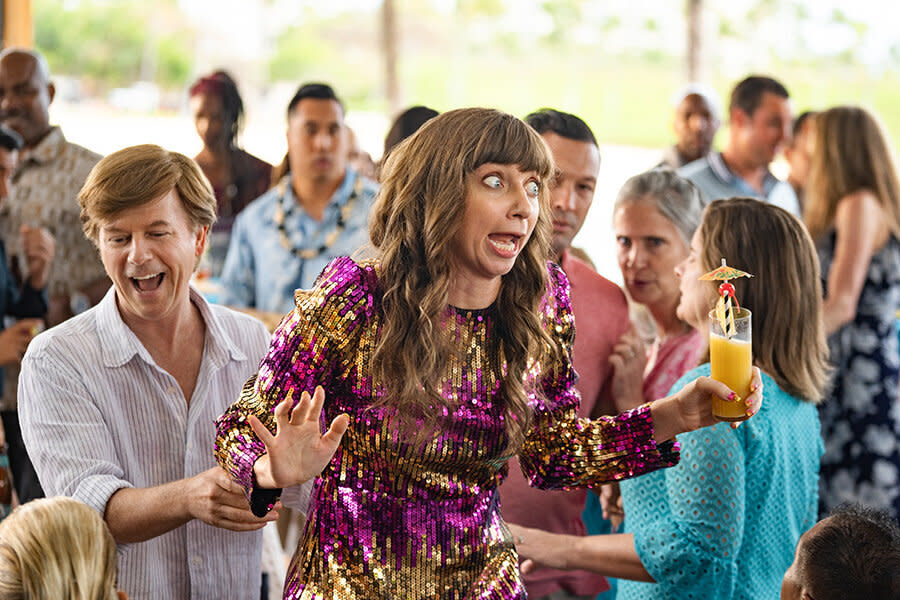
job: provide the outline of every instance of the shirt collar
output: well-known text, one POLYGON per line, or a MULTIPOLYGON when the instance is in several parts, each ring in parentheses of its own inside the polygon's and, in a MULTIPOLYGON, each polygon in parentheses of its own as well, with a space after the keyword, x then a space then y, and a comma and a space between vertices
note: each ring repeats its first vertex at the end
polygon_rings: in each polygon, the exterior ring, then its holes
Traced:
MULTIPOLYGON (((711 152, 708 156, 709 165, 714 175, 724 184, 732 186, 736 185, 736 179, 745 186, 749 188, 749 185, 741 178, 730 170, 723 159, 721 152, 711 152)), ((763 190, 766 197, 780 180, 775 177, 767 167, 763 180, 763 190)))
POLYGON ((684 160, 676 145, 672 145, 664 150, 662 157, 662 163, 667 165, 676 170, 691 161, 684 160))
MULTIPOLYGON (((123 321, 116 302, 115 287, 112 285, 97 307, 97 327, 104 365, 108 367, 121 367, 135 356, 152 365, 156 364, 152 357, 136 335, 123 321)), ((226 332, 215 316, 206 300, 195 288, 190 287, 190 300, 198 308, 206 326, 206 334, 204 354, 204 360, 210 360, 214 367, 219 367, 230 359, 236 361, 246 361, 247 357, 226 332)))
MULTIPOLYGON (((342 181, 329 200, 329 207, 334 206, 341 209, 349 200, 358 176, 355 170, 348 166, 345 169, 345 174, 342 181)), ((283 190, 279 193, 279 201, 282 206, 282 210, 289 211, 297 202, 291 183, 291 176, 288 172, 277 185, 283 190)))
POLYGON ((21 156, 20 164, 24 166, 28 163, 31 163, 40 165, 51 162, 57 158, 65 149, 67 142, 60 127, 54 125, 34 148, 23 150, 21 156))

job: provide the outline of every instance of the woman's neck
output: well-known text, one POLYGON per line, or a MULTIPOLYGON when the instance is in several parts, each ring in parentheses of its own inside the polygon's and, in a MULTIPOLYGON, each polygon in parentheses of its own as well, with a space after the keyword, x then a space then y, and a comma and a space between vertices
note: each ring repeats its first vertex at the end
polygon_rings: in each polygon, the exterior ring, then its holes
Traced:
POLYGON ((212 162, 221 163, 226 162, 230 162, 231 154, 231 148, 226 145, 212 147, 206 146, 203 147, 198 155, 198 159, 206 159, 212 162))
POLYGON ((498 277, 494 280, 488 281, 470 278, 463 275, 452 276, 448 294, 448 305, 461 309, 481 309, 489 307, 498 297, 500 290, 502 279, 498 277))

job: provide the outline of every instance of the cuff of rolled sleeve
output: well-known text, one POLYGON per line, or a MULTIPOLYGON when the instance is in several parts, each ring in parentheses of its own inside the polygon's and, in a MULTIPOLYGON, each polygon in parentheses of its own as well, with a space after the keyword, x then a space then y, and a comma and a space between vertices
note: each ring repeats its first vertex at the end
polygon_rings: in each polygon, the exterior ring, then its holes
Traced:
POLYGON ((101 517, 105 515, 106 507, 112 495, 121 489, 135 487, 130 482, 111 475, 92 475, 80 480, 71 497, 97 510, 101 517))

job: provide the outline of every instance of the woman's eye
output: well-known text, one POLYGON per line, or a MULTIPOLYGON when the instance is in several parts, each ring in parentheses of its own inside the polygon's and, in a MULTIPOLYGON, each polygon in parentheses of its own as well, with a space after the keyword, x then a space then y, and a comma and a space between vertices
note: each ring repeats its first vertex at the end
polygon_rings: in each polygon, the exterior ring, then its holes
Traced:
POLYGON ((488 186, 495 189, 499 189, 502 185, 502 182, 498 176, 494 175, 489 175, 482 180, 488 186))
POLYGON ((533 197, 537 197, 539 193, 540 186, 536 181, 531 181, 526 184, 525 189, 529 196, 533 197))

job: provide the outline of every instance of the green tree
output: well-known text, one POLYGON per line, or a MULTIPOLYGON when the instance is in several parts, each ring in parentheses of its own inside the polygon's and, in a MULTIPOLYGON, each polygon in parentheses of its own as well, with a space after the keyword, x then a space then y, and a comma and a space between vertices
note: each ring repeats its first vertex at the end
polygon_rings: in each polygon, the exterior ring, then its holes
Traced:
POLYGON ((169 87, 183 85, 190 71, 192 32, 172 2, 147 3, 136 0, 122 0, 113 3, 91 0, 62 4, 53 0, 34 0, 33 9, 36 47, 44 53, 54 73, 79 76, 100 89, 126 85, 148 74, 147 60, 153 68, 149 70, 152 80, 169 87))

